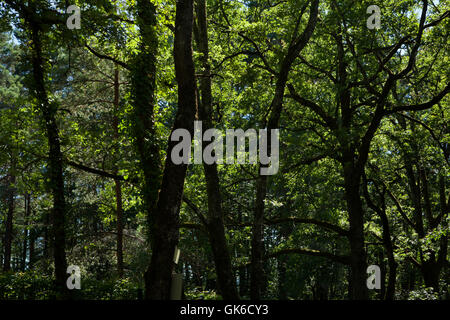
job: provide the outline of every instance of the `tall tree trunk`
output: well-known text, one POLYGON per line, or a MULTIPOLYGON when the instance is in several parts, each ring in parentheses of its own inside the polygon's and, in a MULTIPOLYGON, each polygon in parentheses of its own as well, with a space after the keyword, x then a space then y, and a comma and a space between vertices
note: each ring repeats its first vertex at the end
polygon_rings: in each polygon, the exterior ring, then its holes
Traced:
POLYGON ((242 298, 242 296, 247 296, 248 294, 249 284, 248 267, 246 266, 239 268, 239 294, 242 298))
POLYGON ((156 32, 156 8, 150 1, 144 0, 138 0, 136 5, 137 17, 137 23, 140 35, 139 53, 133 58, 131 74, 131 94, 133 105, 133 135, 140 162, 140 166, 144 174, 143 198, 147 213, 147 222, 148 226, 147 235, 147 239, 149 243, 151 239, 150 232, 154 223, 154 219, 161 178, 161 168, 159 150, 154 122, 154 110, 156 90, 156 58, 158 43, 156 32))
POLYGON ((29 269, 32 269, 34 264, 35 258, 35 241, 36 237, 35 232, 37 231, 33 228, 32 228, 29 233, 29 261, 28 265, 29 269))
MULTIPOLYGON (((319 0, 313 0, 310 6, 309 21, 303 32, 299 35, 295 34, 290 45, 286 55, 280 63, 278 76, 275 90, 275 94, 270 106, 271 114, 267 126, 267 131, 268 151, 271 151, 271 130, 278 128, 283 105, 284 93, 289 74, 293 63, 303 49, 307 44, 313 33, 317 22, 319 0)), ((263 175, 259 175, 256 184, 256 194, 253 225, 252 228, 251 268, 251 281, 250 294, 252 300, 259 300, 266 284, 266 278, 263 266, 264 252, 264 245, 263 241, 264 233, 264 228, 263 224, 264 216, 264 201, 267 191, 267 176, 263 175)), ((299 25, 301 18, 302 12, 298 21, 299 25)), ((259 171, 262 166, 260 165, 259 171)))
POLYGON ((116 254, 117 258, 117 267, 118 275, 121 279, 123 276, 123 267, 124 269, 123 262, 123 218, 122 197, 122 193, 121 182, 115 178, 115 188, 116 204, 117 224, 116 228, 117 234, 116 254))
POLYGON ((361 174, 352 166, 350 162, 344 162, 344 182, 345 196, 349 218, 350 230, 349 228, 350 251, 350 283, 351 292, 349 292, 350 298, 356 300, 361 300, 368 299, 368 292, 366 282, 367 278, 366 269, 367 271, 366 254, 364 246, 364 222, 363 217, 364 213, 360 196, 360 186, 361 174))
POLYGON ((45 86, 42 51, 39 25, 33 21, 27 21, 30 23, 32 40, 32 62, 35 94, 45 122, 45 126, 49 149, 48 156, 48 176, 53 198, 53 209, 52 213, 53 233, 52 238, 53 242, 56 283, 56 290, 63 295, 66 291, 66 272, 67 266, 65 250, 65 232, 64 225, 66 207, 64 193, 63 163, 63 159, 60 147, 60 142, 59 133, 56 121, 57 105, 49 102, 45 86))
MULTIPOLYGON (((383 183, 383 190, 380 196, 380 205, 376 206, 369 196, 367 185, 368 183, 365 175, 363 175, 364 184, 363 185, 363 191, 368 205, 371 209, 377 213, 380 218, 382 225, 382 236, 383 244, 388 260, 388 268, 389 268, 387 289, 385 286, 385 279, 383 279, 382 283, 381 298, 387 300, 394 300, 396 283, 397 269, 398 264, 395 260, 390 228, 388 218, 386 214, 386 203, 385 201, 386 187, 383 183)), ((384 270, 384 278, 385 278, 386 270, 384 270)), ((384 260, 381 256, 380 261, 384 260)))
POLYGON ((13 218, 15 206, 15 190, 14 186, 16 178, 13 172, 9 177, 9 185, 7 195, 8 209, 6 218, 5 223, 4 250, 4 258, 3 271, 9 271, 11 268, 11 253, 12 249, 13 227, 13 218))
MULTIPOLYGON (((232 269, 230 256, 225 234, 225 229, 223 221, 223 214, 219 178, 216 163, 210 164, 203 163, 204 172, 207 185, 208 207, 208 219, 207 224, 209 237, 212 249, 220 294, 226 300, 234 300, 239 299, 234 275, 232 269)), ((199 113, 203 132, 213 127, 212 120, 212 104, 211 77, 209 59, 206 0, 198 0, 196 4, 196 12, 197 22, 195 32, 198 47, 201 54, 201 63, 203 71, 200 80, 200 86, 201 98, 199 102, 199 113)), ((207 147, 204 143, 203 148, 207 147)))
POLYGON ((422 274, 424 281, 426 287, 430 287, 434 289, 437 293, 439 290, 439 281, 441 268, 439 264, 435 262, 435 255, 431 254, 428 260, 422 261, 421 265, 420 270, 422 274))
POLYGON ((393 246, 391 238, 390 229, 388 219, 385 210, 384 206, 380 211, 381 215, 380 216, 382 222, 383 230, 383 236, 382 234, 384 248, 385 248, 388 260, 389 273, 388 274, 388 282, 386 290, 384 297, 385 300, 394 300, 396 283, 397 269, 398 264, 395 260, 393 246))
MULTIPOLYGON (((158 300, 169 299, 174 250, 179 238, 179 212, 181 205, 184 183, 187 168, 187 164, 181 164, 177 165, 172 162, 171 156, 172 150, 177 143, 169 138, 167 150, 167 158, 165 164, 160 192, 152 228, 152 253, 151 262, 146 277, 146 298, 158 300)), ((195 71, 192 50, 193 6, 193 0, 178 0, 176 6, 174 51, 175 69, 178 86, 178 108, 172 132, 177 129, 186 129, 193 137, 195 115, 197 111, 196 86, 195 71)))
POLYGON ((44 229, 43 245, 44 245, 43 252, 43 256, 46 260, 47 259, 50 257, 50 231, 49 233, 50 220, 49 213, 45 211, 43 219, 44 229))
MULTIPOLYGON (((123 215, 122 194, 122 190, 121 181, 118 179, 114 179, 115 187, 116 209, 116 216, 117 222, 116 221, 117 240, 116 249, 117 265, 118 275, 121 279, 123 276, 123 215)), ((119 110, 120 91, 119 76, 119 71, 117 63, 114 70, 114 98, 113 123, 114 139, 116 146, 116 155, 120 153, 119 132, 118 128, 119 124, 119 116, 118 118, 119 110)), ((117 164, 115 164, 114 174, 118 174, 118 169, 117 164)), ((115 159, 116 161, 119 159, 115 159)))
POLYGON ((22 271, 25 271, 26 266, 26 262, 28 246, 28 241, 29 235, 28 228, 29 222, 28 220, 30 216, 31 206, 30 202, 31 198, 30 194, 26 193, 24 196, 24 235, 22 253, 22 271))
MULTIPOLYGON (((261 300, 261 293, 264 289, 266 280, 263 267, 264 249, 263 237, 264 231, 263 221, 264 215, 264 200, 266 196, 267 180, 267 176, 259 176, 256 183, 256 194, 254 216, 252 231, 251 251, 250 296, 252 300, 261 300)), ((269 137, 268 141, 270 141, 269 137)))
POLYGON ((281 300, 287 300, 288 296, 287 297, 286 279, 287 267, 286 269, 288 257, 285 255, 286 256, 282 256, 278 257, 277 261, 278 277, 278 299, 281 300))

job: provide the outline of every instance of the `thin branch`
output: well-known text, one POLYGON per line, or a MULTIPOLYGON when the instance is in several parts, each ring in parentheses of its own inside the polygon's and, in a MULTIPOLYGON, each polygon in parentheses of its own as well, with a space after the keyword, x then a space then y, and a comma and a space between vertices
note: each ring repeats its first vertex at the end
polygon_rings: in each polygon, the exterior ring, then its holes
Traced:
POLYGON ((385 111, 385 114, 392 114, 397 112, 406 111, 419 111, 428 109, 432 107, 441 101, 450 91, 450 83, 448 83, 446 87, 437 95, 427 102, 419 104, 409 105, 403 105, 397 106, 393 108, 390 110, 385 111))
POLYGON ((128 181, 128 180, 124 178, 124 176, 111 173, 98 169, 89 167, 82 164, 78 163, 68 160, 66 160, 65 163, 77 169, 94 174, 104 177, 122 181, 128 181))
POLYGON ((192 211, 196 214, 203 224, 203 225, 208 226, 208 223, 205 217, 200 211, 198 207, 188 198, 184 195, 183 196, 183 202, 185 202, 192 211))
POLYGON ((288 88, 290 92, 290 95, 286 95, 286 97, 294 99, 294 100, 310 109, 322 119, 326 124, 329 128, 333 129, 337 127, 336 120, 332 117, 327 114, 320 106, 313 102, 300 96, 301 95, 297 94, 292 84, 287 84, 288 88))
POLYGON ((85 44, 85 47, 93 54, 99 58, 109 60, 114 62, 128 70, 130 70, 130 69, 129 65, 124 62, 117 59, 113 57, 103 54, 99 53, 92 48, 87 44, 85 44))

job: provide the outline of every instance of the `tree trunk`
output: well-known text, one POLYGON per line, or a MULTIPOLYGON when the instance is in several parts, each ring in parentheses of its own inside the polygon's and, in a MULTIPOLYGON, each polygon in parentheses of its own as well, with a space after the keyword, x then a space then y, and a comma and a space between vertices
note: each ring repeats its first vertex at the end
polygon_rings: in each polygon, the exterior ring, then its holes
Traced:
POLYGON ((28 246, 28 241, 29 235, 28 228, 29 222, 28 220, 30 216, 31 206, 30 202, 31 198, 29 193, 24 194, 24 207, 25 211, 24 218, 24 233, 22 257, 22 271, 25 271, 26 266, 26 262, 28 246))
POLYGON ((123 218, 122 197, 122 193, 121 182, 116 179, 115 182, 116 207, 117 221, 117 249, 116 247, 117 265, 118 275, 121 279, 123 276, 123 218))
POLYGON ((137 24, 139 28, 140 39, 139 52, 132 60, 131 81, 131 96, 133 103, 133 135, 137 151, 139 155, 140 165, 144 175, 143 198, 147 213, 147 239, 150 244, 150 231, 154 222, 154 218, 161 178, 161 168, 159 150, 154 122, 154 110, 156 90, 156 59, 158 43, 156 32, 156 8, 150 1, 142 0, 138 0, 136 5, 137 17, 137 24))
MULTIPOLYGON (((116 215, 117 223, 116 221, 117 241, 116 249, 117 265, 118 275, 121 279, 123 276, 123 217, 122 194, 122 190, 121 181, 117 179, 114 179, 115 187, 116 209, 116 215)), ((113 120, 113 124, 114 138, 116 146, 116 154, 120 154, 119 133, 118 127, 119 119, 118 115, 119 113, 120 88, 119 81, 119 71, 118 66, 116 63, 114 73, 114 101, 113 120)), ((114 174, 118 174, 118 168, 115 164, 114 174)), ((116 162, 119 159, 115 159, 116 162)))
POLYGON ((35 239, 36 237, 35 233, 37 231, 33 228, 32 228, 29 233, 29 261, 28 266, 30 270, 31 268, 32 270, 35 259, 35 239))
MULTIPOLYGON (((221 195, 219 187, 219 178, 216 163, 210 164, 203 163, 205 177, 207 185, 208 205, 208 232, 213 254, 218 282, 219 290, 224 300, 235 300, 239 299, 234 276, 231 264, 231 260, 225 235, 225 229, 223 221, 223 215, 221 195)), ((211 76, 210 72, 209 55, 206 4, 206 0, 197 0, 196 9, 197 22, 195 30, 199 50, 202 54, 201 59, 201 63, 203 71, 200 80, 200 85, 201 99, 199 102, 199 113, 203 132, 213 127, 212 120, 212 109, 211 76)), ((203 150, 207 145, 203 144, 203 150)))
POLYGON ((32 43, 32 59, 35 94, 41 110, 44 119, 49 148, 48 157, 48 172, 49 182, 53 198, 53 211, 52 213, 53 233, 52 237, 54 249, 54 256, 56 283, 57 292, 64 294, 66 291, 66 271, 67 267, 65 251, 65 234, 64 225, 66 205, 64 195, 63 159, 60 147, 60 140, 56 119, 57 105, 49 102, 45 86, 41 40, 39 34, 39 25, 33 21, 29 21, 31 27, 32 43))
POLYGON ((288 296, 287 297, 286 281, 286 277, 287 269, 286 271, 287 260, 288 260, 287 256, 281 256, 277 259, 278 279, 278 299, 281 300, 287 300, 288 296))
MULTIPOLYGON (((187 168, 187 164, 181 164, 177 165, 172 162, 171 156, 172 150, 177 143, 169 138, 167 154, 160 192, 152 228, 152 253, 151 262, 146 275, 146 298, 157 300, 169 299, 171 276, 173 268, 173 254, 179 238, 179 212, 181 205, 184 183, 187 168)), ((178 86, 178 108, 172 132, 177 129, 183 128, 189 132, 192 140, 194 129, 194 121, 197 108, 195 71, 192 50, 193 8, 193 0, 178 0, 176 6, 174 51, 175 69, 178 86)))
POLYGON ((349 217, 350 231, 349 229, 350 251, 350 266, 351 270, 350 275, 350 284, 351 292, 349 292, 350 299, 357 300, 364 300, 368 299, 368 294, 366 282, 367 278, 366 269, 367 271, 366 254, 364 246, 364 226, 362 202, 360 196, 360 192, 359 187, 361 178, 361 174, 357 172, 354 167, 345 162, 343 163, 344 169, 344 173, 345 195, 349 217))
POLYGON ((43 256, 46 260, 47 259, 50 257, 50 237, 49 233, 50 220, 49 213, 47 212, 45 212, 44 217, 44 241, 43 256))
MULTIPOLYGON (((308 23, 301 35, 295 34, 289 46, 288 51, 280 64, 274 96, 270 108, 271 112, 267 126, 267 131, 268 151, 271 151, 271 130, 278 128, 283 105, 284 93, 289 74, 293 63, 308 42, 312 35, 317 22, 319 0, 313 0, 310 6, 310 14, 308 23)), ((263 175, 259 175, 256 184, 256 194, 253 225, 252 228, 251 268, 251 277, 250 292, 252 300, 259 300, 266 285, 266 278, 263 266, 264 252, 264 244, 263 240, 264 234, 264 227, 263 223, 264 217, 264 201, 267 191, 267 176, 263 175)), ((260 165, 259 171, 262 166, 260 165)))
POLYGON ((438 263, 437 264, 434 258, 434 254, 429 260, 423 261, 420 268, 425 284, 426 287, 430 287, 434 289, 434 291, 439 292, 439 279, 441 269, 438 263))
POLYGON ((249 295, 248 294, 249 282, 248 271, 248 267, 246 266, 239 268, 239 294, 241 297, 249 295))
POLYGON ((11 174, 9 178, 9 185, 7 195, 8 209, 6 218, 5 223, 4 250, 4 258, 3 271, 9 271, 11 268, 11 255, 13 232, 13 219, 15 204, 15 190, 14 186, 16 178, 14 174, 11 174))
POLYGON ((384 297, 385 300, 394 300, 395 293, 396 279, 397 263, 395 260, 392 242, 390 232, 389 223, 385 211, 384 207, 380 211, 381 215, 380 216, 382 222, 383 230, 383 244, 387 254, 389 271, 388 276, 388 283, 384 297))
MULTIPOLYGON (((261 300, 261 293, 264 289, 265 283, 265 278, 263 265, 264 251, 264 244, 263 240, 264 228, 263 222, 264 214, 264 200, 266 196, 267 180, 266 176, 262 176, 260 175, 257 180, 256 185, 256 194, 254 216, 252 230, 251 253, 251 267, 250 296, 252 300, 261 300)), ((268 141, 270 141, 269 137, 268 141)))

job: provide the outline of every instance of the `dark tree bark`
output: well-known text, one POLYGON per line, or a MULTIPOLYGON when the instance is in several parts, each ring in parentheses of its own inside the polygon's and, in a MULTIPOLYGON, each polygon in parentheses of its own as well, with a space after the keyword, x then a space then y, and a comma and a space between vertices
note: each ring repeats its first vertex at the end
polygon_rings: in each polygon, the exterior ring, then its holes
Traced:
POLYGON ((249 273, 247 265, 239 268, 239 294, 241 297, 246 296, 249 294, 249 273))
MULTIPOLYGON (((381 205, 376 205, 372 200, 369 194, 367 187, 367 179, 365 175, 363 177, 364 182, 363 187, 364 194, 368 207, 377 213, 381 220, 382 224, 382 236, 383 244, 388 260, 388 265, 389 269, 387 287, 384 286, 381 297, 386 300, 394 300, 396 283, 397 271, 398 264, 395 260, 394 253, 394 246, 392 242, 390 227, 388 218, 386 214, 386 206, 385 201, 386 187, 387 186, 383 185, 383 190, 380 195, 380 201, 381 205)), ((381 284, 384 285, 384 280, 381 284)))
POLYGON ((287 256, 281 256, 277 258, 278 281, 278 299, 281 300, 287 300, 288 296, 287 295, 286 281, 287 265, 287 256))
MULTIPOLYGON (((187 164, 174 165, 170 156, 173 148, 178 143, 169 139, 167 150, 167 158, 165 164, 160 192, 151 232, 152 255, 150 265, 146 275, 146 298, 156 300, 169 299, 171 276, 173 268, 173 254, 179 238, 179 212, 181 204, 185 177, 187 168, 187 164)), ((178 0, 176 6, 175 32, 174 49, 175 70, 178 86, 178 108, 172 131, 181 128, 186 129, 192 138, 194 131, 194 121, 197 110, 196 83, 192 49, 193 11, 193 0, 178 0)))
POLYGON ((349 215, 350 233, 349 242, 350 240, 350 266, 351 268, 350 279, 352 291, 350 294, 350 298, 359 300, 368 298, 368 293, 366 285, 366 271, 367 267, 366 258, 366 252, 364 246, 364 224, 363 215, 364 213, 360 196, 360 175, 355 173, 354 167, 350 165, 344 164, 344 173, 345 195, 349 215))
POLYGON ((28 265, 29 269, 32 269, 35 261, 35 248, 36 230, 33 228, 32 228, 29 233, 29 261, 28 265))
POLYGON ((385 248, 388 260, 388 265, 389 269, 387 287, 384 296, 384 300, 394 300, 396 283, 397 269, 398 264, 395 260, 393 246, 391 238, 389 224, 385 210, 384 206, 381 212, 380 217, 382 222, 383 230, 383 236, 382 234, 384 248, 385 248))
POLYGON ((59 133, 56 121, 57 106, 53 103, 49 102, 45 85, 45 80, 43 64, 44 60, 42 53, 42 48, 40 34, 40 26, 32 19, 28 20, 31 29, 32 47, 32 59, 34 87, 35 94, 44 120, 49 149, 48 154, 48 174, 53 200, 52 220, 53 228, 52 233, 54 261, 55 265, 56 287, 58 292, 62 294, 66 293, 66 271, 67 267, 65 249, 65 235, 64 224, 66 207, 64 193, 63 163, 63 159, 61 151, 59 133))
POLYGON ((24 194, 24 213, 25 211, 24 218, 24 235, 22 253, 22 263, 21 267, 22 271, 25 271, 26 265, 27 253, 28 247, 29 233, 28 228, 29 222, 28 220, 30 216, 31 210, 31 197, 29 193, 24 194))
POLYGON ((123 218, 122 195, 122 189, 120 181, 114 180, 115 184, 116 206, 116 213, 117 223, 116 227, 117 235, 116 251, 117 263, 117 268, 119 278, 123 277, 123 272, 124 268, 123 263, 123 218))
MULTIPOLYGON (((208 216, 207 225, 209 238, 212 249, 220 294, 226 300, 237 300, 239 297, 236 286, 235 277, 232 270, 231 260, 225 235, 225 229, 223 221, 223 214, 219 178, 216 163, 209 164, 203 163, 204 172, 207 185, 208 207, 208 216)), ((200 84, 199 115, 202 122, 202 128, 203 132, 213 127, 212 118, 211 68, 209 61, 209 55, 206 0, 198 0, 196 3, 196 16, 195 35, 198 48, 201 53, 201 64, 203 71, 200 80, 200 84)), ((207 144, 203 144, 204 149, 207 144)))
POLYGON ((142 0, 138 0, 136 5, 137 21, 140 36, 139 53, 132 59, 131 70, 131 95, 133 103, 133 135, 140 162, 140 166, 144 175, 143 198, 147 212, 148 234, 148 241, 150 244, 150 232, 153 227, 156 205, 157 204, 161 178, 161 168, 159 150, 154 122, 154 112, 156 89, 156 59, 158 43, 157 37, 155 29, 156 25, 156 8, 150 1, 142 0))
POLYGON ((15 206, 15 190, 14 186, 16 178, 14 174, 10 174, 9 179, 9 185, 7 193, 7 198, 8 208, 5 223, 4 249, 3 271, 9 271, 11 268, 11 254, 13 234, 13 218, 15 206))
MULTIPOLYGON (((116 251, 118 276, 123 278, 123 217, 122 194, 122 187, 120 179, 114 178, 115 187, 116 209, 116 217, 117 221, 116 225, 117 237, 116 251)), ((118 118, 119 110, 120 91, 119 76, 119 71, 118 66, 116 63, 114 73, 114 95, 113 126, 114 138, 116 146, 116 154, 120 154, 119 133, 119 116, 118 118)), ((118 172, 118 168, 116 164, 114 172, 116 175, 118 172)), ((119 159, 115 159, 116 161, 119 159)))
POLYGON ((47 211, 44 215, 43 219, 44 229, 43 245, 44 245, 43 252, 43 256, 46 260, 47 259, 50 257, 50 234, 49 230, 50 222, 50 217, 48 212, 47 211))
MULTIPOLYGON (((299 35, 295 34, 289 47, 286 55, 283 59, 280 64, 275 90, 275 94, 270 106, 271 114, 267 124, 268 142, 268 150, 271 150, 271 130, 278 128, 280 118, 283 105, 284 94, 290 71, 293 63, 303 49, 307 44, 313 33, 317 22, 319 0, 315 0, 311 3, 308 23, 303 32, 299 35)), ((264 245, 263 241, 264 233, 263 223, 264 217, 264 201, 267 191, 267 176, 263 175, 259 175, 256 184, 256 194, 253 225, 252 231, 251 266, 251 286, 250 291, 252 300, 257 300, 261 299, 261 293, 264 289, 266 280, 263 264, 264 254, 264 245)), ((297 23, 297 28, 303 14, 302 10, 297 23)))

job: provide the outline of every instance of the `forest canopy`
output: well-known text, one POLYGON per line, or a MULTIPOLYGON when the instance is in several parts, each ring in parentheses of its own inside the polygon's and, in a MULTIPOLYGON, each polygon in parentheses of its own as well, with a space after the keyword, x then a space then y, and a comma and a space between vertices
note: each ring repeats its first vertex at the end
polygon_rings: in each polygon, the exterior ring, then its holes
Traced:
POLYGON ((69 0, 1 0, 0 13, 0 299, 115 299, 334 300, 450 300, 449 240, 450 182, 450 2, 446 0, 175 0, 69 0))

